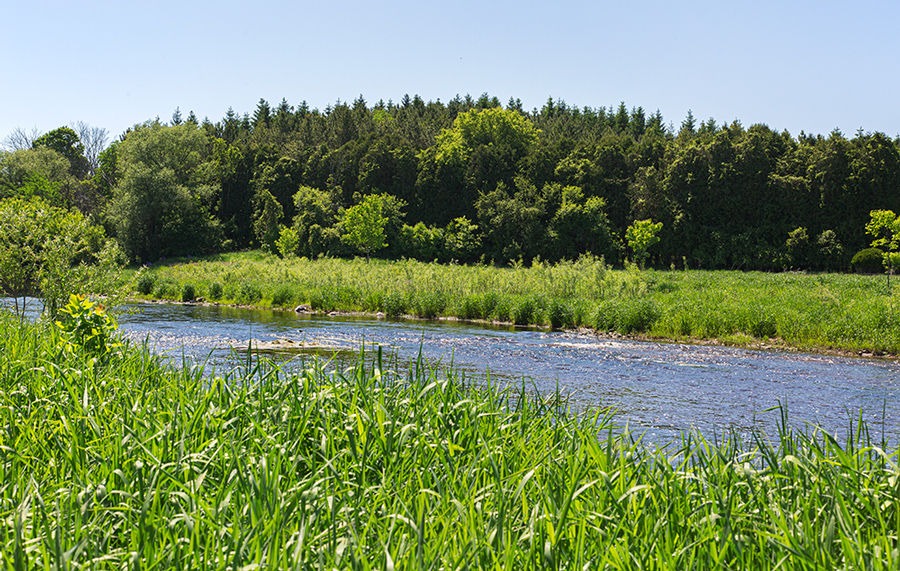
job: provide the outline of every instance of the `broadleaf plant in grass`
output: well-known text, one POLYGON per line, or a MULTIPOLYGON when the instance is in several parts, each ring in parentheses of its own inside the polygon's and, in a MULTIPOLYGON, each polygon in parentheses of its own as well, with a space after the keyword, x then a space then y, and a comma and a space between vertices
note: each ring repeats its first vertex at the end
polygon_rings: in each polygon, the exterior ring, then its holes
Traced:
POLYGON ((635 262, 643 269, 649 254, 649 248, 659 242, 660 238, 657 235, 662 228, 663 222, 654 223, 651 219, 635 221, 626 231, 626 240, 633 253, 635 262))

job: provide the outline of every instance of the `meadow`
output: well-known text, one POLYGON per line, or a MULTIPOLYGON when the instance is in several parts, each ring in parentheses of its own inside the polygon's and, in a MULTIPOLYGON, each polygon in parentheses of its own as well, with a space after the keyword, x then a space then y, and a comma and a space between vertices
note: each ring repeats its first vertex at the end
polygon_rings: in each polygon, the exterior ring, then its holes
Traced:
POLYGON ((527 390, 474 385, 452 370, 417 361, 402 375, 384 355, 337 370, 328 362, 310 362, 299 373, 287 374, 274 365, 248 358, 235 371, 214 371, 187 362, 175 368, 138 345, 84 342, 46 322, 28 323, 0 313, 0 566, 5 569, 682 569, 896 569, 900 562, 900 473, 897 455, 871 439, 865 424, 854 424, 843 442, 819 432, 789 430, 787 422, 752 435, 686 433, 665 447, 650 447, 617 426, 614 411, 597 410, 571 414, 564 395, 531 396, 527 390))
POLYGON ((280 258, 256 251, 193 259, 170 260, 145 269, 138 279, 138 294, 149 299, 188 300, 199 296, 211 302, 291 309, 303 303, 318 311, 381 312, 388 316, 409 315, 424 318, 450 317, 570 329, 587 328, 602 332, 681 341, 705 341, 732 345, 785 347, 807 350, 833 350, 863 354, 900 354, 900 300, 887 285, 886 276, 842 274, 640 270, 633 266, 615 270, 598 258, 584 257, 574 262, 521 264, 503 268, 485 265, 471 266, 404 261, 280 258))

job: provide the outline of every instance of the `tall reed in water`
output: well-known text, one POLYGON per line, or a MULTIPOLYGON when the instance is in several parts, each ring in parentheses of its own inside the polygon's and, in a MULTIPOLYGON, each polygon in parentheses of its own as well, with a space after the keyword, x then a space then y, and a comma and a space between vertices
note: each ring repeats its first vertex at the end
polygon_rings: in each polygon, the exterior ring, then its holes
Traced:
POLYGON ((770 439, 759 433, 751 445, 736 435, 710 439, 690 432, 668 446, 652 448, 614 427, 615 417, 604 411, 569 415, 564 395, 531 396, 523 390, 471 385, 451 369, 435 369, 420 360, 401 376, 381 357, 340 370, 315 362, 293 376, 256 360, 222 376, 188 365, 173 369, 141 347, 125 346, 104 360, 62 349, 54 331, 0 317, 0 566, 7 569, 60 568, 117 569, 333 569, 738 569, 897 568, 900 521, 900 481, 896 454, 874 445, 862 424, 842 443, 822 433, 791 431, 784 422, 770 439))

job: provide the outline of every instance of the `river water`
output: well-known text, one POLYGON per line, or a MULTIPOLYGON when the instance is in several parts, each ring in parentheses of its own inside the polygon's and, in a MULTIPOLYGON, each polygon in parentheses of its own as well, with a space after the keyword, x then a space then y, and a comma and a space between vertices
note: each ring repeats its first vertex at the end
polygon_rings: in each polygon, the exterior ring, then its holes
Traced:
POLYGON ((599 406, 616 408, 615 420, 642 434, 650 441, 665 442, 694 427, 708 437, 732 428, 744 433, 756 428, 775 435, 781 411, 768 410, 780 404, 786 406, 793 425, 814 424, 840 437, 861 417, 866 421, 874 440, 880 443, 883 435, 892 449, 900 440, 900 363, 892 361, 611 339, 590 335, 444 321, 391 320, 357 316, 327 316, 221 307, 141 304, 119 319, 121 330, 134 341, 146 339, 158 350, 180 361, 183 356, 207 360, 220 369, 236 364, 233 344, 245 347, 250 339, 268 341, 285 338, 325 344, 340 349, 320 351, 321 357, 349 358, 362 347, 380 346, 402 363, 416 358, 420 350, 431 363, 450 365, 477 383, 490 375, 491 382, 525 384, 528 389, 550 394, 559 388, 576 408, 599 406))

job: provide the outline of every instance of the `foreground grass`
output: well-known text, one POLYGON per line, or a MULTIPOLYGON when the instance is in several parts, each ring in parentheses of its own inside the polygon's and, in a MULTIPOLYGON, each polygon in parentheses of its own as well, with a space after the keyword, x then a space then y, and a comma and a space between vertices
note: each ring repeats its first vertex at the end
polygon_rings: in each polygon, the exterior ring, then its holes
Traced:
POLYGON ((429 264, 412 261, 316 260, 284 260, 255 251, 196 260, 173 261, 150 269, 140 280, 146 297, 180 300, 186 292, 218 302, 291 308, 303 302, 318 310, 382 312, 392 317, 407 314, 426 318, 449 316, 565 328, 586 327, 603 332, 644 335, 675 340, 711 340, 738 345, 770 344, 807 349, 832 349, 853 352, 900 355, 900 299, 888 294, 884 276, 741 272, 612 270, 600 260, 587 258, 572 263, 506 268, 429 264))
POLYGON ((603 412, 576 416, 566 414, 564 398, 537 399, 521 393, 468 385, 452 371, 436 371, 419 362, 403 377, 378 360, 336 372, 316 363, 294 376, 249 362, 243 370, 210 378, 198 367, 171 368, 142 348, 128 347, 105 362, 60 352, 54 331, 0 317, 0 563, 6 569, 334 569, 897 569, 900 521, 900 482, 896 456, 870 445, 863 425, 843 444, 823 434, 778 431, 771 444, 758 433, 751 447, 738 438, 710 441, 692 433, 664 448, 650 448, 612 429, 612 418, 603 412))

